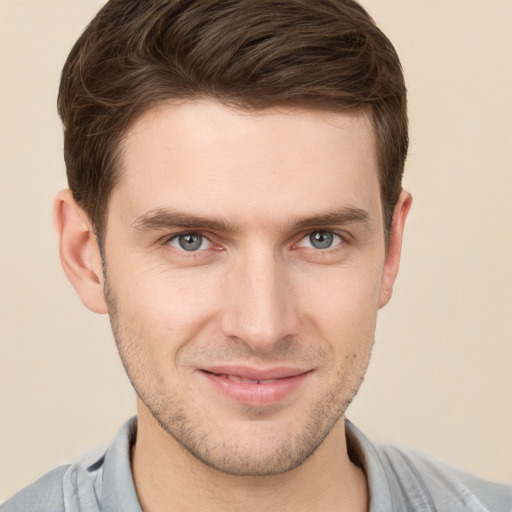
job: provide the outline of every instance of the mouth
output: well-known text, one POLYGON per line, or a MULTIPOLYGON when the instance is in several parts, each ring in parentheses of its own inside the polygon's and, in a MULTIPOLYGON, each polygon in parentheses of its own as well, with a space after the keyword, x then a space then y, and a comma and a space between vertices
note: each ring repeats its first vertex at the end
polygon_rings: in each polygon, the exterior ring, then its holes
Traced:
POLYGON ((217 366, 200 369, 199 373, 203 375, 216 392, 220 392, 224 396, 241 404, 256 406, 270 405, 284 400, 295 393, 309 377, 314 370, 289 367, 278 367, 262 369, 240 366, 217 366))
POLYGON ((235 375, 227 374, 214 374, 212 375, 217 375, 218 377, 225 378, 237 382, 245 382, 255 384, 269 384, 275 382, 276 382, 280 379, 252 379, 235 375))

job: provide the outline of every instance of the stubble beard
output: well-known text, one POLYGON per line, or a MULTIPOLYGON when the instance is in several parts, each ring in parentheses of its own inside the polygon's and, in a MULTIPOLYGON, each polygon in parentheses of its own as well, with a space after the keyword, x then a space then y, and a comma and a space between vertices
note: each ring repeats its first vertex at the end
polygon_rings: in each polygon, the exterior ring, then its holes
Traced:
POLYGON ((215 440, 217 433, 211 432, 189 413, 190 407, 180 396, 180 390, 176 390, 171 397, 169 391, 160 387, 162 381, 151 366, 150 359, 144 351, 145 340, 143 334, 127 327, 119 312, 117 300, 107 280, 105 266, 105 293, 112 330, 121 360, 131 384, 139 398, 163 430, 199 461, 207 466, 224 473, 236 476, 270 476, 284 473, 292 470, 303 464, 320 446, 339 421, 343 418, 346 410, 362 384, 369 361, 373 342, 369 346, 366 354, 360 354, 362 360, 358 362, 357 369, 352 367, 346 372, 339 371, 340 377, 335 387, 316 402, 298 434, 291 436, 287 433, 266 432, 265 446, 255 446, 252 439, 244 439, 245 443, 231 442, 229 436, 215 440), (148 376, 153 376, 155 381, 149 383, 148 376))

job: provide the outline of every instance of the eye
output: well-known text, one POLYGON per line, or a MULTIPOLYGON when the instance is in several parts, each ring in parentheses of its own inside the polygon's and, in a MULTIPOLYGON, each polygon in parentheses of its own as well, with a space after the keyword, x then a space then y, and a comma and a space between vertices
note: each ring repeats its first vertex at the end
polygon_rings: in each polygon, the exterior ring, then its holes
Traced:
POLYGON ((170 239, 169 244, 175 248, 191 252, 207 249, 211 247, 211 243, 207 238, 200 234, 196 233, 182 233, 184 234, 177 235, 170 239))
POLYGON ((341 244, 343 240, 340 236, 330 231, 314 231, 302 239, 299 243, 300 246, 313 248, 319 250, 324 250, 341 244))

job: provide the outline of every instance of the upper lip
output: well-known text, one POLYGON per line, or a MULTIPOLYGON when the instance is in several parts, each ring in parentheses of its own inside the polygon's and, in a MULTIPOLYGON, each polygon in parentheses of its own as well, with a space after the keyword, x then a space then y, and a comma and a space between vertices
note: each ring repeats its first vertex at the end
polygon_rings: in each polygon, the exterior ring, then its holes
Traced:
POLYGON ((264 380, 288 378, 297 376, 306 373, 311 370, 295 367, 283 366, 268 368, 258 368, 239 365, 218 365, 200 368, 200 370, 219 375, 229 375, 247 379, 258 380, 264 380))

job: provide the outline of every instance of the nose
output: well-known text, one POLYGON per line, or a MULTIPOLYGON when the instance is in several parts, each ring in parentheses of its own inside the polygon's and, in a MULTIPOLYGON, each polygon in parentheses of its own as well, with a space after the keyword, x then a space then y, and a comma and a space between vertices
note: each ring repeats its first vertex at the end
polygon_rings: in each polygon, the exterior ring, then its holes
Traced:
POLYGON ((272 251, 260 250, 248 251, 244 257, 238 259, 235 265, 229 271, 224 282, 225 306, 222 312, 221 327, 225 336, 236 338, 246 343, 253 352, 270 352, 275 349, 277 344, 297 335, 299 324, 299 317, 296 310, 291 279, 290 270, 286 268, 286 262, 280 260, 274 256, 272 251))

